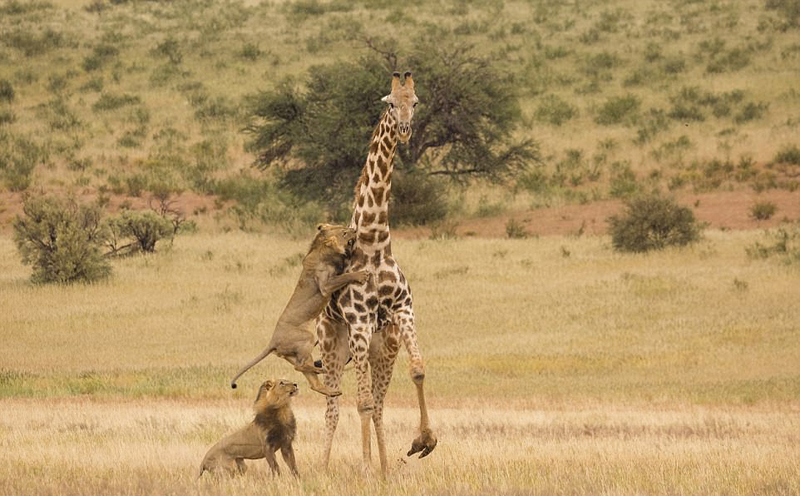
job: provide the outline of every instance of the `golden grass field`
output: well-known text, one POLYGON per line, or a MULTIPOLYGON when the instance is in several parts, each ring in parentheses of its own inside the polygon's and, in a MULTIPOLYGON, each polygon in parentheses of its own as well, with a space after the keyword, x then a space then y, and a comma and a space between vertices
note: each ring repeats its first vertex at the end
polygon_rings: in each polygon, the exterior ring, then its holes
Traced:
POLYGON ((393 468, 387 479, 361 473, 353 375, 345 376, 342 417, 329 473, 320 467, 324 403, 284 362, 271 357, 244 377, 235 393, 227 387, 227 378, 262 348, 296 280, 298 256, 307 243, 281 236, 237 233, 182 236, 156 254, 117 260, 112 280, 95 285, 32 286, 9 237, 0 238, 0 494, 577 494, 800 494, 800 268, 775 261, 748 259, 744 249, 763 237, 758 231, 709 231, 697 246, 645 255, 616 255, 606 237, 546 237, 523 240, 480 239, 396 241, 394 249, 413 287, 422 349, 428 366, 426 385, 433 426, 441 442, 426 460, 404 458, 418 421, 405 352, 401 354, 387 401, 387 435, 393 468), (258 381, 277 376, 297 379, 303 391, 296 402, 299 436, 296 446, 302 479, 270 478, 263 461, 250 463, 251 471, 239 480, 193 480, 199 463, 210 444, 247 421, 258 381))

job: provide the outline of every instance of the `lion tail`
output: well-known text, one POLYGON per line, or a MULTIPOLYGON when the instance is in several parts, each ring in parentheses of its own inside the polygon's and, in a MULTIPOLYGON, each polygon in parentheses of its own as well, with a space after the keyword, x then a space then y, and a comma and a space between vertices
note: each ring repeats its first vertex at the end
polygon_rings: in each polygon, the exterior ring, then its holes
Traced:
POLYGON ((241 375, 242 375, 265 358, 275 350, 273 347, 268 347, 263 350, 260 354, 245 366, 235 375, 230 384, 232 389, 238 388, 236 382, 241 375))

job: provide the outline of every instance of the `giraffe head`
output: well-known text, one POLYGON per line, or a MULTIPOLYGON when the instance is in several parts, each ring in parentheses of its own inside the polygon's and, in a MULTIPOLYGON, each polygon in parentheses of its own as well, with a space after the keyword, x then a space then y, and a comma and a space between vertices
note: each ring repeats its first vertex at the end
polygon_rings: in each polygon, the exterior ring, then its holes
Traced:
POLYGON ((414 83, 411 72, 406 72, 403 76, 402 80, 399 72, 394 72, 392 82, 391 93, 381 99, 390 105, 389 111, 392 115, 397 123, 398 140, 403 143, 407 143, 411 136, 411 121, 413 117, 415 107, 419 101, 414 90, 414 83))

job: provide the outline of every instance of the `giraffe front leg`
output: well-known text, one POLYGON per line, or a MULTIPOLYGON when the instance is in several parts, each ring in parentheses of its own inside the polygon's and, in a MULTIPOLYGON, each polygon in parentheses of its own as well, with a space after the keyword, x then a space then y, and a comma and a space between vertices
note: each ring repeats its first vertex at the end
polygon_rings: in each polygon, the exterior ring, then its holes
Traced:
POLYGON ((400 328, 400 336, 410 357, 410 369, 411 377, 416 387, 420 412, 420 434, 412 443, 412 448, 407 452, 407 457, 420 452, 419 459, 429 455, 437 445, 438 440, 431 429, 425 399, 424 388, 425 368, 422 356, 419 350, 413 313, 405 315, 399 315, 397 321, 400 328))
MULTIPOLYGON (((323 381, 326 387, 332 390, 339 390, 345 364, 348 356, 347 331, 345 326, 336 322, 323 315, 317 321, 317 332, 320 344, 321 358, 323 373, 323 381)), ((326 400, 325 429, 323 460, 323 466, 327 468, 329 464, 334 435, 338 424, 339 414, 338 397, 328 396, 326 400)))
POLYGON ((372 341, 369 352, 369 356, 372 378, 372 388, 375 407, 373 417, 373 421, 382 473, 385 478, 388 472, 388 468, 383 421, 383 411, 384 401, 392 376, 394 364, 399 348, 399 329, 394 325, 390 325, 383 331, 374 335, 372 341))
POLYGON ((372 392, 368 352, 372 334, 371 326, 364 324, 351 325, 349 340, 350 353, 353 359, 357 384, 357 407, 361 420, 363 467, 365 471, 369 469, 371 457, 371 429, 370 424, 374 411, 374 402, 372 392))

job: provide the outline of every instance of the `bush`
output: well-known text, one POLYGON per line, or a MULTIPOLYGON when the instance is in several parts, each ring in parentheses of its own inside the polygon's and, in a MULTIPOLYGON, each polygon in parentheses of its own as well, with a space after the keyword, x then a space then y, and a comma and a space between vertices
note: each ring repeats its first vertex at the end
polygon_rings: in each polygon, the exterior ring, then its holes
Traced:
POLYGON ((558 127, 565 122, 577 116, 578 112, 577 108, 566 101, 555 95, 549 95, 543 98, 534 115, 538 121, 549 123, 558 127))
POLYGON ((404 174, 399 171, 394 171, 392 179, 392 186, 389 209, 390 215, 390 222, 397 225, 427 225, 440 221, 446 217, 448 212, 447 191, 443 184, 424 173, 410 173, 404 174))
POLYGON ((637 193, 639 189, 636 176, 628 161, 623 162, 615 162, 612 164, 610 178, 610 195, 614 198, 627 198, 637 193))
POLYGON ((118 109, 122 107, 137 104, 141 102, 140 96, 125 94, 118 95, 110 93, 102 93, 98 100, 91 106, 94 112, 106 111, 110 111, 118 109))
POLYGON ((17 28, 15 31, 4 33, 3 38, 6 45, 20 51, 27 57, 37 56, 64 45, 64 38, 62 34, 49 28, 39 35, 33 32, 17 28))
POLYGON ((529 234, 523 225, 519 222, 512 218, 507 221, 505 227, 506 233, 508 238, 513 239, 522 239, 527 238, 529 234))
POLYGON ((783 164, 800 165, 800 148, 794 144, 789 146, 784 146, 775 156, 773 160, 774 163, 783 164))
POLYGON ((82 68, 87 72, 95 71, 102 68, 110 61, 119 55, 119 49, 112 45, 106 44, 101 44, 94 47, 91 55, 85 57, 82 64, 82 68))
POLYGON ((607 125, 627 123, 631 123, 635 121, 639 112, 640 102, 636 95, 629 94, 624 96, 609 98, 606 102, 599 110, 595 120, 598 124, 607 125))
POLYGON ((775 10, 781 13, 789 26, 796 27, 800 24, 800 0, 766 0, 766 9, 775 10))
POLYGON ((701 228, 697 223, 690 208, 679 206, 674 200, 656 195, 641 197, 626 202, 627 209, 624 215, 609 217, 612 244, 615 250, 626 252, 643 252, 675 245, 682 246, 698 240, 701 228))
POLYGON ((737 123, 742 123, 761 118, 767 111, 769 105, 766 103, 760 103, 748 102, 739 113, 738 112, 733 120, 737 123))
POLYGON ((7 187, 12 191, 24 191, 30 186, 32 174, 36 166, 46 162, 49 155, 46 149, 28 138, 16 136, 6 132, 0 132, 0 175, 5 181, 7 187))
POLYGON ((108 244, 113 254, 140 252, 153 253, 158 241, 169 237, 171 239, 174 234, 173 223, 169 220, 152 211, 139 212, 125 211, 119 215, 110 219, 106 223, 109 230, 108 244), (124 243, 127 237, 129 242, 124 243))
POLYGON ((785 264, 791 264, 796 262, 800 262, 800 227, 797 223, 783 226, 774 231, 765 231, 765 243, 757 242, 746 248, 746 252, 749 257, 757 259, 766 259, 775 256, 782 260, 785 264))
POLYGON ((0 101, 12 102, 15 97, 15 93, 14 89, 12 85, 8 80, 4 79, 0 79, 0 101))
POLYGON ((101 223, 101 211, 98 205, 80 205, 72 201, 65 202, 52 197, 29 197, 24 200, 23 210, 24 216, 17 216, 13 223, 15 242, 24 264, 33 266, 32 281, 36 283, 55 283, 89 282, 107 278, 111 273, 111 268, 99 250, 107 234, 101 223))
POLYGON ((757 202, 751 206, 750 211, 750 215, 752 219, 759 220, 768 220, 774 215, 777 210, 777 206, 772 202, 766 201, 761 202, 757 202))

